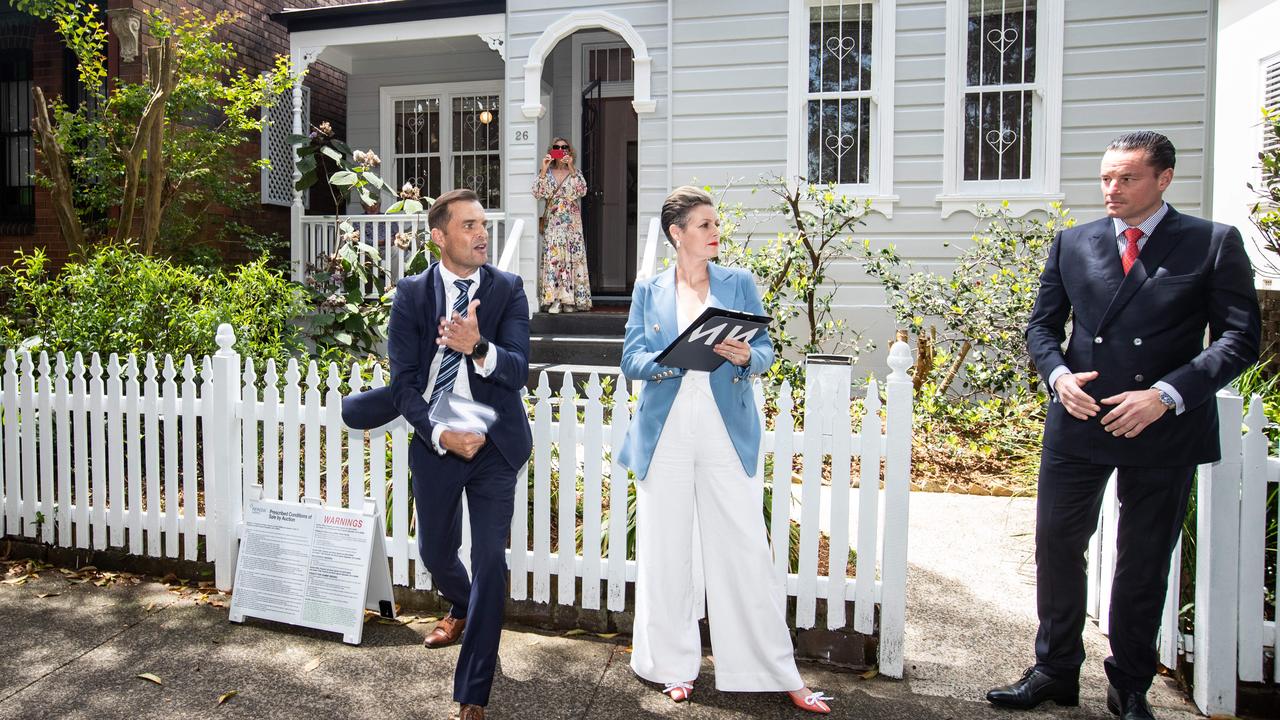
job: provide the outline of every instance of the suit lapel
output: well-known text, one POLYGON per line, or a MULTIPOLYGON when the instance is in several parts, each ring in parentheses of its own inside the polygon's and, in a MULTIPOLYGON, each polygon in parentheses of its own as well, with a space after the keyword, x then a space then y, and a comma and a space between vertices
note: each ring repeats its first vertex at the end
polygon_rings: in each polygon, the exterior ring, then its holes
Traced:
POLYGON ((488 302, 495 286, 496 270, 491 266, 487 264, 480 269, 480 284, 473 299, 480 300, 480 306, 477 310, 481 323, 487 327, 481 329, 481 334, 488 337, 495 327, 497 309, 488 302))
MULTIPOLYGON (((1123 275, 1123 269, 1120 265, 1123 280, 1099 323, 1099 330, 1103 327, 1124 308, 1146 281, 1156 270, 1181 240, 1181 235, 1178 230, 1181 223, 1179 214, 1170 206, 1166 215, 1157 226, 1144 245, 1142 250, 1127 275, 1123 275)), ((1117 242, 1112 238, 1111 252, 1118 260, 1119 254, 1117 242)))
POLYGON ((655 278, 653 299, 658 319, 659 331, 664 347, 672 342, 678 336, 677 313, 677 300, 675 284, 675 268, 674 264, 655 278))
POLYGON ((709 263, 709 306, 725 309, 738 309, 737 286, 730 283, 731 275, 730 271, 714 263, 709 263))

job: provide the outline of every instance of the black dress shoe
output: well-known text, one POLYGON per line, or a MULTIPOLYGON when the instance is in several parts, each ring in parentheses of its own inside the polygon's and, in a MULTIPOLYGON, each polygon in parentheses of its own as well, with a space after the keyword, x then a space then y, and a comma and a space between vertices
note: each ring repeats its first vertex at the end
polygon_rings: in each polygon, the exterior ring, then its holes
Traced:
POLYGON ((1059 705, 1074 707, 1079 705, 1079 687, 1078 680, 1052 677, 1031 667, 1026 671, 1021 679, 1009 685, 995 688, 989 691, 985 698, 996 706, 1018 709, 1031 709, 1046 701, 1052 700, 1059 705))
POLYGON ((1153 712, 1147 700, 1145 691, 1122 691, 1108 684, 1107 693, 1107 707, 1110 712, 1121 717, 1122 720, 1154 720, 1153 712))

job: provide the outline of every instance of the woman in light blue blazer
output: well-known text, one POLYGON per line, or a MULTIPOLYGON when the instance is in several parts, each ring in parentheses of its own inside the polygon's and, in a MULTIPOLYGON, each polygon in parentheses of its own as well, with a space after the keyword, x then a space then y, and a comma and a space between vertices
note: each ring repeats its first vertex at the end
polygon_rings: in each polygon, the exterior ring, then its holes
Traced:
POLYGON ((654 358, 709 306, 764 314, 753 276, 748 271, 720 267, 712 261, 718 255, 719 219, 710 195, 688 185, 675 190, 664 203, 660 223, 676 251, 675 266, 635 287, 625 334, 622 369, 628 379, 646 381, 619 460, 637 476, 637 575, 632 668, 641 678, 664 685, 664 690, 676 703, 689 698, 701 665, 701 646, 694 586, 693 532, 697 521, 717 686, 720 691, 783 691, 802 710, 826 714, 828 697, 808 689, 799 676, 785 616, 785 592, 773 571, 762 511, 762 483, 755 475, 760 453, 761 428, 751 380, 771 367, 775 355, 767 333, 757 333, 750 341, 724 340, 713 348, 726 361, 712 372, 689 371, 656 363, 654 358))

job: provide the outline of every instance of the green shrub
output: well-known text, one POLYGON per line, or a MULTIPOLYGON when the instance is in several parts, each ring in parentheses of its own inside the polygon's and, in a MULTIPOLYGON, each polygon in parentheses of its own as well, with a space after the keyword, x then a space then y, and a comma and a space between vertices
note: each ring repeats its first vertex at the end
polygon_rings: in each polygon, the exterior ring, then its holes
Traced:
POLYGON ((226 272, 178 266, 167 259, 143 255, 131 247, 106 246, 92 252, 84 261, 69 263, 54 275, 43 252, 20 253, 15 263, 0 269, 0 347, 52 352, 149 353, 200 356, 217 352, 215 337, 218 324, 230 322, 237 336, 236 351, 260 363, 271 357, 281 362, 306 350, 295 321, 304 310, 304 290, 267 266, 266 257, 226 272))

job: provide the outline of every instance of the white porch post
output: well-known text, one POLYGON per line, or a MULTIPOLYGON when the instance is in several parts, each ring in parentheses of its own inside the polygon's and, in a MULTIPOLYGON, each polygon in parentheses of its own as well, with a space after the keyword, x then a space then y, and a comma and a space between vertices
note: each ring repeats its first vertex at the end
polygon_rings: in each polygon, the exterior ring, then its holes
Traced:
MULTIPOLYGON (((291 268, 293 279, 299 282, 303 279, 305 262, 302 231, 302 219, 304 212, 302 192, 296 189, 296 183, 302 176, 297 167, 297 154, 292 152, 294 189, 291 210, 290 236, 291 244, 291 268)), ((296 135, 305 134, 306 130, 302 126, 302 89, 305 72, 323 49, 319 47, 307 47, 303 48, 291 48, 292 71, 295 78, 292 93, 292 133, 296 135)))

